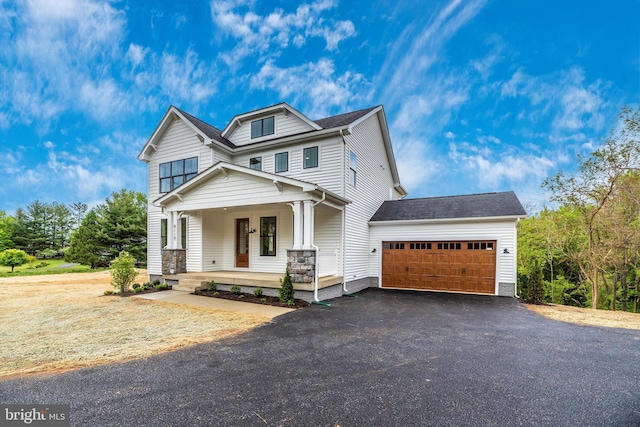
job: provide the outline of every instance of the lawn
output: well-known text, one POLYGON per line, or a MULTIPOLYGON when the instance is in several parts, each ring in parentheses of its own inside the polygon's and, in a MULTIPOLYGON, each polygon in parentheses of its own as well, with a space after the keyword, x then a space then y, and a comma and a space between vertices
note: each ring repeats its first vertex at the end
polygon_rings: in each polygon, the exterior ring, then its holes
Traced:
MULTIPOLYGON (((107 297, 102 294, 109 286, 110 274, 106 271, 89 274, 73 274, 46 276, 0 278, 0 361, 0 378, 8 376, 59 371, 141 358, 199 343, 213 341, 250 329, 269 321, 267 317, 234 313, 135 298, 107 297)), ((137 282, 146 281, 146 272, 142 270, 137 282)))
POLYGON ((26 264, 22 266, 15 267, 13 274, 11 271, 11 267, 0 266, 0 277, 28 276, 35 275, 43 275, 67 273, 71 273, 92 272, 104 270, 104 269, 91 270, 90 266, 80 265, 69 267, 61 267, 69 264, 63 260, 57 259, 47 259, 45 260, 38 260, 31 264, 26 264), (41 263, 46 263, 46 266, 41 263))

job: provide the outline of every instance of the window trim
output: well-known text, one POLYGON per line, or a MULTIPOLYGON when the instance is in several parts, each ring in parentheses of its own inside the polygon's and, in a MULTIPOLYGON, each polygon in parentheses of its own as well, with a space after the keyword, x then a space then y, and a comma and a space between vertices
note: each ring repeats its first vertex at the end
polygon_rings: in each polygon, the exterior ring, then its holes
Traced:
POLYGON ((250 126, 250 133, 251 139, 255 139, 275 134, 275 115, 274 115, 251 121, 250 126), (272 122, 272 128, 270 133, 265 133, 265 121, 268 121, 270 118, 272 122), (260 131, 259 135, 254 135, 254 124, 260 123, 260 131))
POLYGON ((165 249, 167 247, 168 243, 168 219, 166 218, 161 218, 160 227, 160 240, 161 250, 165 249))
POLYGON ((274 158, 274 173, 284 173, 289 171, 289 153, 290 152, 286 151, 285 152, 275 153, 274 158), (282 170, 278 170, 278 156, 282 156, 280 155, 286 155, 286 169, 282 170))
MULTIPOLYGON (((277 250, 277 216, 273 215, 269 216, 260 217, 259 228, 259 240, 260 256, 272 256, 274 257, 278 255, 277 250), (263 234, 263 220, 273 220, 273 232, 271 233, 263 234), (266 253, 262 250, 266 248, 265 247, 263 239, 273 239, 273 250, 271 251, 267 250, 266 253)), ((269 247, 268 240, 267 242, 267 248, 269 247)))
POLYGON ((262 171, 263 161, 263 157, 261 156, 257 156, 249 159, 249 168, 253 170, 255 170, 262 171), (259 165, 259 168, 254 167, 254 165, 259 165))
POLYGON ((319 168, 320 164, 320 147, 317 145, 313 146, 309 147, 303 148, 302 153, 302 163, 303 169, 308 169, 319 168), (315 165, 309 166, 307 166, 306 159, 306 154, 307 150, 309 150, 314 149, 315 147, 316 153, 316 160, 315 165))
POLYGON ((198 165, 199 159, 197 155, 193 157, 185 158, 162 163, 158 165, 158 180, 159 185, 158 189, 160 194, 164 194, 169 192, 193 178, 198 174, 198 165), (186 172, 187 161, 195 160, 195 171, 186 172), (174 165, 180 162, 182 163, 182 172, 178 174, 174 174, 174 165), (163 167, 168 167, 168 175, 163 175, 162 171, 163 167), (180 177, 182 180, 179 185, 174 185, 175 179, 180 177), (164 190, 163 187, 163 181, 168 182, 168 189, 164 190))
POLYGON ((349 184, 355 187, 356 186, 357 178, 357 157, 356 153, 352 150, 349 150, 349 184))

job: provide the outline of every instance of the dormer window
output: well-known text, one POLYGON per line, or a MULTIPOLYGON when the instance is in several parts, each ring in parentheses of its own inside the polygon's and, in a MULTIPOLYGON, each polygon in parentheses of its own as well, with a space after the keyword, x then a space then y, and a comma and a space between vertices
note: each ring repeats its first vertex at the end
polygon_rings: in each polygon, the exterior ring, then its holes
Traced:
POLYGON ((251 137, 252 139, 261 137, 267 135, 274 135, 274 116, 270 116, 259 120, 251 121, 251 137))

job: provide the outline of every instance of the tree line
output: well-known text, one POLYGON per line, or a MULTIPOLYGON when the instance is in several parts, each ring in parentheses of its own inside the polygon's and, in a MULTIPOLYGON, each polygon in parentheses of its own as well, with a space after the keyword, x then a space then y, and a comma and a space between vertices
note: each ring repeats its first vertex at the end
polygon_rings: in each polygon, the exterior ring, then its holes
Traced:
POLYGON ((539 213, 520 222, 518 228, 518 279, 521 296, 524 300, 535 303, 547 302, 584 307, 639 312, 640 306, 640 111, 623 108, 617 124, 602 146, 586 157, 579 157, 577 172, 573 175, 558 173, 544 181, 543 187, 550 192, 555 208, 546 208, 539 213))
POLYGON ((25 207, 17 209, 13 216, 7 215, 4 211, 0 211, 0 252, 10 249, 16 249, 39 258, 63 257, 69 262, 76 262, 94 267, 100 263, 112 261, 122 251, 127 251, 139 262, 146 262, 147 216, 147 199, 143 193, 123 189, 113 193, 101 204, 92 209, 88 209, 88 205, 81 202, 69 204, 47 203, 36 200, 25 207))

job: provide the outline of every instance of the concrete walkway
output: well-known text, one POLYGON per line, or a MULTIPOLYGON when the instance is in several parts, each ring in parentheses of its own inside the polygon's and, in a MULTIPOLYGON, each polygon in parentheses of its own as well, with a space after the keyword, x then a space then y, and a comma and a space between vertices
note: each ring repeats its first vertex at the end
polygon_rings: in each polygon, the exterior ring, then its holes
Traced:
POLYGON ((202 296, 195 295, 181 291, 169 290, 166 291, 137 295, 133 297, 166 302, 208 308, 225 311, 259 315, 265 316, 272 318, 294 311, 294 309, 242 302, 202 296))

